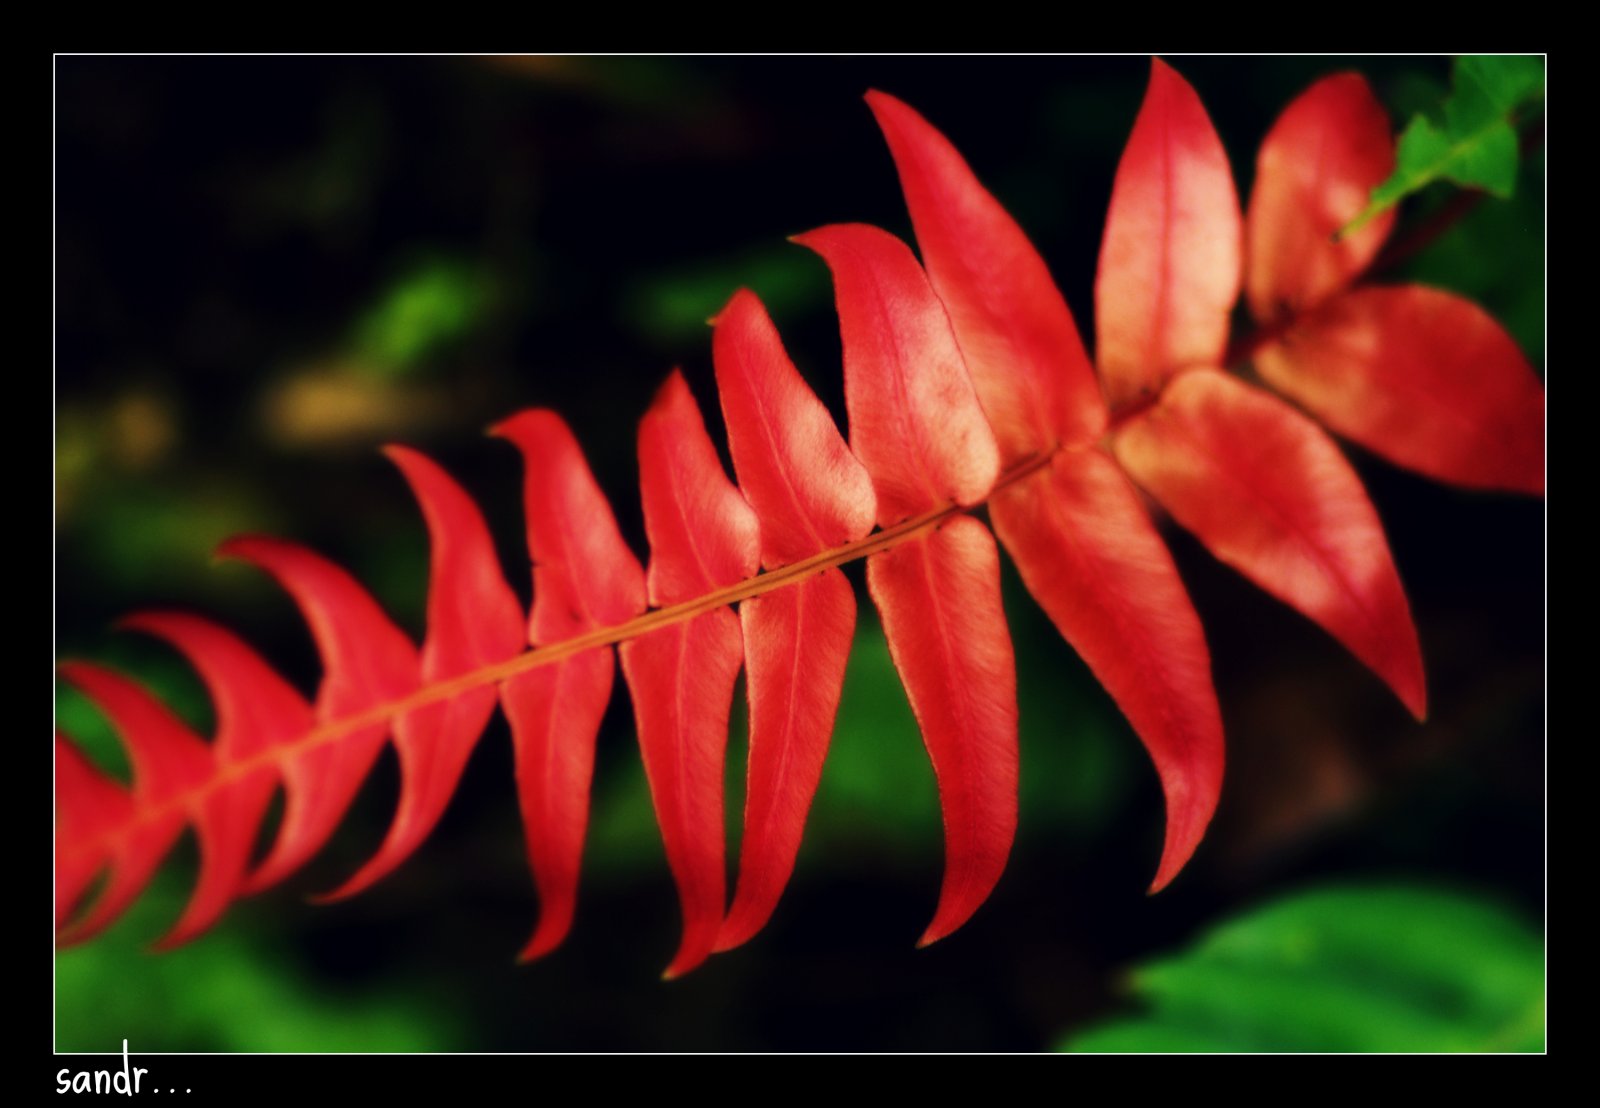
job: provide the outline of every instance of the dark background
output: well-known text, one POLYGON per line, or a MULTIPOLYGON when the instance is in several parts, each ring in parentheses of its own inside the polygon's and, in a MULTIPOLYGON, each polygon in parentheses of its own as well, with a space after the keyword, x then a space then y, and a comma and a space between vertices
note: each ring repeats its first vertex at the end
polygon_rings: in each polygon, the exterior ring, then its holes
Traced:
MULTIPOLYGON (((947 134, 1039 246, 1091 342, 1093 270, 1113 174, 1148 76, 1146 58, 381 59, 60 57, 56 68, 56 622, 58 655, 106 659, 147 680, 200 728, 210 719, 201 688, 165 647, 107 630, 119 614, 158 604, 198 609, 240 629, 309 693, 318 665, 291 605, 248 568, 210 565, 209 551, 229 533, 264 530, 309 543, 353 569, 408 630, 421 634, 426 538, 403 484, 374 448, 406 440, 439 458, 483 503, 516 588, 527 594, 516 454, 481 431, 520 406, 553 406, 571 422, 637 551, 643 552, 632 447, 636 422, 666 371, 681 364, 703 407, 714 410, 706 320, 741 283, 763 295, 807 379, 841 412, 838 340, 826 270, 785 237, 833 221, 870 221, 910 237, 892 166, 860 94, 873 86, 906 98, 947 134)), ((867 604, 832 748, 793 884, 765 933, 676 983, 658 983, 680 925, 620 687, 600 743, 594 817, 576 928, 564 948, 534 967, 511 964, 534 919, 503 722, 492 723, 440 828, 404 868, 362 897, 324 908, 303 901, 349 874, 380 841, 396 785, 388 753, 341 830, 307 872, 232 911, 216 931, 174 955, 143 953, 181 909, 196 853, 187 838, 132 914, 106 937, 56 957, 58 1049, 307 1050, 1045 1049, 1066 1032, 1120 1009, 1123 967, 1275 892, 1347 878, 1391 878, 1477 890, 1539 923, 1544 891, 1544 507, 1538 500, 1456 491, 1396 470, 1350 447, 1389 533, 1422 637, 1433 716, 1421 726, 1335 642, 1168 530, 1209 639, 1229 743, 1229 772, 1215 826, 1186 872, 1160 897, 1144 896, 1159 850, 1162 801, 1146 756, 1114 707, 1006 569, 1022 711, 1022 828, 1004 880, 971 924, 925 952, 912 945, 934 908, 942 860, 934 780, 867 604)), ((1487 202, 1392 278, 1424 279, 1471 295, 1505 322, 1543 373, 1543 157, 1527 158, 1516 200, 1487 202)), ((1448 90, 1448 58, 1172 58, 1209 107, 1247 197, 1256 146, 1284 104, 1318 75, 1354 66, 1367 74, 1398 124, 1448 90)), ((58 685, 57 718, 113 770, 126 765, 98 716, 58 685)), ((730 833, 737 834, 742 765, 737 717, 729 771, 730 833)), ((1451 196, 1440 186, 1405 206, 1402 230, 1451 196)))

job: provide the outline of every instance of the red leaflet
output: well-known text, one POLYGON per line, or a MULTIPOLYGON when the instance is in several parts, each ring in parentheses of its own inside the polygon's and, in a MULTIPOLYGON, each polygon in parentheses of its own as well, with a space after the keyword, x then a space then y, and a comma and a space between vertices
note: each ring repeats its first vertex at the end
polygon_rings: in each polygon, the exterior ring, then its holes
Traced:
MULTIPOLYGON (((626 642, 621 650, 624 673, 632 692, 641 748, 670 867, 678 884, 684 924, 683 940, 664 976, 676 977, 694 968, 712 952, 726 906, 722 786, 729 711, 743 651, 738 620, 726 606, 626 642)), ((651 550, 647 581, 650 603, 659 606, 690 600, 755 574, 761 545, 756 515, 724 473, 683 376, 674 370, 641 423, 639 438, 642 501, 651 550)))
MULTIPOLYGON (((539 924, 520 956, 526 961, 546 954, 564 940, 572 921, 588 812, 596 736, 613 687, 614 665, 611 647, 598 647, 516 676, 501 685, 501 700, 513 731, 518 791, 530 861, 540 900, 539 924)), ((645 610, 645 574, 621 536, 611 510, 567 425, 553 411, 527 410, 501 423, 492 432, 513 442, 524 456, 526 472, 524 487, 528 545, 533 565, 534 597, 528 635, 535 646, 561 641, 594 628, 619 624, 645 610)))
MULTIPOLYGON (((70 929, 65 941, 85 941, 115 920, 143 887, 184 826, 184 794, 209 779, 213 770, 211 751, 205 743, 139 685, 111 671, 87 663, 71 662, 60 665, 61 675, 87 695, 103 711, 126 745, 132 762, 134 803, 152 814, 112 848, 110 878, 86 916, 70 929)), ((87 766, 70 762, 68 787, 79 794, 62 798, 73 803, 106 799, 115 786, 87 766)), ((69 873, 68 888, 77 883, 82 892, 81 869, 69 873)), ((64 914, 58 890, 58 917, 64 914)), ((89 870, 91 878, 98 865, 89 870)))
POLYGON ((1226 153, 1193 87, 1161 61, 1154 58, 1148 91, 1116 173, 1096 279, 1097 358, 1107 399, 1117 409, 1157 390, 1167 376, 1179 368, 1220 364, 1227 344, 1230 309, 1238 295, 1241 272, 1241 218, 1226 153))
POLYGON ((713 345, 716 377, 735 470, 743 495, 759 518, 762 563, 771 570, 864 536, 872 529, 875 507, 872 478, 842 439, 829 413, 795 368, 761 302, 751 291, 739 290, 716 318, 713 345))
POLYGON ((621 645, 623 671, 632 694, 641 749, 666 853, 680 896, 684 930, 680 946, 662 977, 676 978, 698 966, 714 949, 726 905, 723 832, 723 775, 730 707, 742 653, 739 621, 728 608, 717 608, 696 618, 651 632, 621 645))
MULTIPOLYGON (((444 470, 419 452, 402 446, 389 446, 384 451, 406 478, 422 510, 430 536, 431 552, 426 636, 421 653, 421 680, 433 684, 517 655, 522 647, 522 612, 518 600, 505 581, 486 525, 476 504, 444 470)), ((401 789, 397 811, 375 856, 325 900, 344 898, 364 890, 403 862, 432 831, 455 789, 470 754, 494 709, 496 697, 493 687, 484 686, 400 717, 393 732, 401 767, 401 789)))
MULTIPOLYGON (((298 738, 311 729, 314 719, 310 705, 250 647, 230 631, 206 620, 177 612, 145 612, 124 619, 120 626, 160 637, 184 655, 205 683, 218 721, 211 750, 219 769, 258 760, 278 745, 298 738)), ((198 935, 218 919, 229 903, 241 894, 259 826, 279 779, 272 762, 243 773, 238 780, 202 800, 196 822, 201 850, 201 872, 184 914, 157 946, 174 947, 198 935)))
POLYGON ((582 852, 587 828, 596 739, 614 682, 614 660, 610 646, 586 651, 554 664, 530 670, 503 683, 500 694, 504 711, 512 724, 518 797, 524 821, 525 841, 539 899, 537 927, 519 955, 521 962, 536 959, 555 949, 566 938, 574 916, 582 852))
POLYGON ((717 937, 715 949, 721 952, 739 946, 766 925, 793 870, 809 808, 819 782, 839 702, 856 620, 855 598, 849 582, 838 569, 830 568, 797 584, 746 600, 740 605, 750 710, 747 791, 738 885, 733 903, 717 937))
POLYGON ((1159 890, 1179 872, 1199 842, 1218 802, 1223 767, 1223 734, 1203 632, 1171 558, 1128 480, 1108 457, 1094 449, 1058 454, 1051 466, 998 493, 990 504, 991 519, 1029 590, 1127 716, 1153 758, 1166 795, 1167 829, 1162 857, 1151 891, 1159 890))
POLYGON ((639 436, 641 495, 651 552, 646 575, 649 602, 657 607, 689 600, 754 574, 760 562, 760 529, 757 517, 741 493, 725 475, 698 408, 681 373, 675 370, 663 385, 641 424, 639 436))
POLYGON ((843 345, 846 396, 852 449, 873 477, 879 524, 887 526, 946 503, 969 505, 982 501, 999 474, 999 453, 944 310, 908 247, 890 234, 874 227, 856 224, 825 227, 794 239, 822 255, 833 272, 843 345))
POLYGON ((1471 487, 1543 494, 1545 390, 1515 341, 1482 308, 1452 293, 1416 285, 1359 288, 1333 299, 1255 357, 1264 379, 1327 423, 1334 430, 1399 465, 1440 480, 1471 487))
POLYGON ((918 943, 923 947, 957 930, 986 899, 1004 868, 1016 830, 1018 777, 1017 720, 1014 656, 1000 598, 998 552, 986 528, 970 516, 957 516, 932 535, 871 556, 867 565, 868 587, 881 615, 886 641, 906 689, 936 773, 946 833, 947 858, 938 909, 918 943))
POLYGON ((544 409, 529 409, 494 426, 492 433, 515 444, 525 463, 524 504, 528 543, 533 566, 534 599, 528 640, 536 646, 561 641, 585 630, 624 623, 646 609, 644 572, 620 535, 611 506, 598 486, 572 433, 558 414, 544 409))
MULTIPOLYGON (((938 777, 946 838, 946 870, 938 908, 921 942, 930 944, 965 923, 999 879, 1015 833, 1017 796, 1017 728, 1014 663, 1000 599, 997 560, 992 539, 977 521, 956 516, 939 531, 868 558, 868 580, 896 664, 938 777)), ((821 253, 833 272, 842 339, 852 446, 871 474, 877 493, 879 523, 885 527, 950 503, 971 504, 987 495, 999 473, 999 453, 972 386, 946 316, 909 248, 881 230, 859 224, 826 227, 797 239, 821 253)))
MULTIPOLYGON (((219 554, 251 562, 271 573, 290 594, 308 622, 326 671, 315 704, 320 721, 338 720, 401 698, 414 691, 420 683, 420 666, 414 646, 359 583, 344 570, 302 546, 265 536, 230 539, 219 547, 219 554)), ((247 894, 269 887, 308 860, 332 833, 380 751, 390 725, 382 722, 329 742, 310 744, 287 755, 282 764, 286 796, 284 817, 272 852, 244 884, 247 894)))
POLYGON ((1116 455, 1129 472, 1215 555, 1328 630, 1384 680, 1419 719, 1426 713, 1425 683, 1415 627, 1378 518, 1358 478, 1336 446, 1315 424, 1272 396, 1215 371, 1196 371, 1173 380, 1158 404, 1129 421, 1116 435, 1116 455))
POLYGON ((212 746, 219 764, 232 765, 251 760, 282 743, 303 735, 313 725, 313 711, 302 695, 284 680, 254 649, 229 630, 210 621, 180 612, 148 611, 125 617, 117 626, 159 637, 185 656, 205 683, 216 717, 216 732, 212 746))
POLYGON ((907 104, 876 90, 866 96, 892 151, 930 281, 945 305, 971 377, 1008 466, 1061 444, 1077 444, 1097 439, 1106 425, 1105 403, 1071 314, 1040 256, 1012 218, 981 185, 955 147, 907 104))
POLYGON ((116 864, 116 852, 124 843, 112 835, 131 817, 133 806, 128 794, 85 759, 67 737, 58 730, 55 742, 55 788, 57 827, 55 910, 55 929, 61 932, 96 876, 108 863, 116 864))
MULTIPOLYGON (((856 604, 849 584, 836 568, 741 604, 750 709, 749 772, 738 887, 715 947, 727 950, 746 941, 766 924, 790 875, 827 750, 854 629, 856 604)), ((771 570, 865 536, 872 528, 876 502, 870 477, 843 441, 827 411, 793 366, 769 317, 754 294, 741 289, 717 318, 713 344, 718 385, 739 487, 760 519, 763 564, 771 570)))
POLYGON ((1310 307, 1349 284, 1372 260, 1390 231, 1395 215, 1393 208, 1353 233, 1335 238, 1366 206, 1371 190, 1392 173, 1395 157, 1388 117, 1361 74, 1341 73, 1322 79, 1293 101, 1276 122, 1260 148, 1246 220, 1248 263, 1246 286, 1250 307, 1258 321, 1269 324, 1310 307))

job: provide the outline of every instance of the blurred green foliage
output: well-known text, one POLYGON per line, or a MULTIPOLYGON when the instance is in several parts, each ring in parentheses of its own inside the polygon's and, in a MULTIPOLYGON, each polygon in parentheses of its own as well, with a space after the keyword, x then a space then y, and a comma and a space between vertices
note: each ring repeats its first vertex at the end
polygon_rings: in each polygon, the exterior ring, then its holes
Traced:
POLYGON ((482 315, 489 289, 484 278, 459 259, 436 259, 416 265, 402 273, 356 323, 356 346, 363 364, 376 373, 405 374, 417 371, 441 348, 471 331, 482 315))
MULTIPOLYGON (((1544 372, 1545 332, 1545 292, 1544 209, 1545 153, 1542 147, 1520 161, 1519 184, 1512 197, 1480 204, 1405 265, 1405 275, 1412 280, 1463 292, 1481 304, 1494 305, 1496 317, 1516 339, 1537 371, 1544 372)), ((1460 195, 1453 186, 1439 183, 1418 198, 1431 213, 1460 195)))
POLYGON ((1183 953, 1147 961, 1130 971, 1128 989, 1148 1010, 1145 1015, 1114 1020, 1070 1034, 1060 1048, 1074 1052, 1215 1051, 1286 1052, 1519 1052, 1544 1050, 1544 958, 1540 935, 1492 899, 1420 886, 1329 887, 1286 897, 1213 928, 1183 953))
POLYGON ((57 1051, 105 1052, 115 1050, 125 1037, 134 1051, 298 1052, 445 1051, 464 1049, 460 1025, 437 1000, 430 1002, 412 986, 398 984, 348 995, 317 976, 240 915, 220 925, 205 941, 157 955, 140 948, 176 917, 186 893, 170 872, 147 891, 123 921, 93 943, 57 954, 55 966, 56 1010, 72 1015, 57 1025, 57 1051))
POLYGON ((796 315, 827 302, 831 292, 826 271, 808 252, 788 244, 779 245, 686 269, 680 267, 638 280, 622 294, 628 326, 638 327, 668 347, 681 348, 704 341, 708 323, 740 287, 753 289, 774 316, 796 315))

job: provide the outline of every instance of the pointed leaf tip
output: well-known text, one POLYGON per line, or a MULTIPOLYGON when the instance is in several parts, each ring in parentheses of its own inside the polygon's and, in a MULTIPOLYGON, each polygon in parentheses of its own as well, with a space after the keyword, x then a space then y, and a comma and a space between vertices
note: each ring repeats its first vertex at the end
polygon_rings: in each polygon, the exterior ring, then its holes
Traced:
POLYGON ((683 930, 679 948, 668 968, 673 975, 685 973, 710 956, 726 911, 723 780, 729 718, 735 683, 744 656, 739 622, 730 608, 721 606, 686 622, 661 628, 624 643, 620 650, 623 673, 631 690, 638 737, 652 800, 680 900, 683 930))
POLYGON ((1126 423, 1115 438, 1115 454, 1129 474, 1217 557, 1324 628, 1388 685, 1415 715, 1425 710, 1425 682, 1417 633, 1381 522, 1360 480, 1335 443, 1314 422, 1278 398, 1219 371, 1197 370, 1174 380, 1157 403, 1126 423))
MULTIPOLYGON (((728 950, 748 940, 766 924, 791 873, 832 730, 854 626, 855 606, 851 587, 838 569, 829 569, 788 587, 742 601, 739 611, 745 647, 750 711, 748 783, 737 892, 715 940, 716 951, 728 950)), ((870 476, 843 440, 830 414, 795 369, 765 308, 750 290, 739 290, 720 313, 712 345, 718 388, 739 485, 759 519, 763 565, 775 569, 864 537, 872 529, 876 503, 870 476)))
MULTIPOLYGON (((682 908, 683 936, 668 972, 679 976, 709 957, 726 910, 723 779, 731 700, 744 653, 739 622, 731 608, 722 606, 622 643, 620 652, 624 674, 632 695, 637 731, 650 791, 682 908)), ((658 606, 684 602, 755 575, 760 563, 759 522, 745 498, 727 476, 682 373, 672 371, 642 421, 638 433, 641 499, 651 551, 646 573, 650 600, 658 606)))
POLYGON ((1225 149, 1194 88, 1160 59, 1153 59, 1148 88, 1115 175, 1095 284, 1097 359, 1108 399, 1114 408, 1126 407, 1155 392, 1171 373, 1186 367, 1219 364, 1227 344, 1230 312, 1241 285, 1243 222, 1225 149))
MULTIPOLYGON (((526 962, 556 947, 567 934, 575 909, 580 865, 588 820, 596 738, 612 691, 615 665, 611 648, 595 648, 553 665, 537 667, 503 682, 500 701, 512 729, 518 799, 530 867, 539 898, 538 925, 520 955, 526 962)), ((527 547, 533 575, 533 604, 526 637, 535 647, 562 641, 600 627, 621 624, 646 610, 645 571, 622 537, 612 509, 570 428, 556 412, 536 407, 519 412, 496 426, 496 433, 519 449, 524 465, 523 497, 527 547)))
POLYGON ((836 567, 795 584, 742 602, 739 612, 745 647, 749 712, 749 746, 746 801, 736 894, 717 935, 715 950, 722 951, 741 945, 766 925, 794 868, 809 808, 821 776, 845 676, 857 612, 852 586, 836 567))
MULTIPOLYGON (((317 718, 325 721, 358 714, 405 698, 420 686, 422 677, 418 649, 359 581, 341 567, 304 546, 280 539, 249 535, 224 544, 225 553, 256 565, 275 578, 302 612, 324 664, 324 675, 316 700, 317 718)), ((244 884, 246 894, 262 890, 299 868, 330 837, 364 781, 395 724, 387 721, 351 733, 337 743, 315 744, 292 752, 282 766, 288 781, 284 818, 271 852, 244 884)))
POLYGON ((829 412, 796 370, 769 315, 755 294, 740 289, 722 310, 712 341, 718 391, 739 486, 758 519, 763 564, 773 569, 862 537, 872 529, 876 506, 871 477, 844 441, 829 412))
POLYGON ((652 554, 645 570, 650 601, 657 606, 679 602, 754 575, 760 563, 760 524, 743 495, 727 477, 700 410, 681 371, 675 368, 664 382, 639 426, 639 447, 641 497, 652 554))
POLYGON ((1005 489, 990 502, 990 517, 1030 593, 1112 696, 1151 755, 1166 797, 1167 825, 1157 885, 1166 884, 1190 856, 1214 813, 1223 777, 1223 729, 1202 628, 1169 552, 1129 479, 1115 462, 1098 448, 1057 454, 1051 465, 1005 489))
POLYGON ((1390 210, 1358 230, 1345 227, 1364 206, 1369 192, 1390 174, 1394 164, 1394 149, 1388 117, 1363 75, 1339 72, 1313 84, 1284 110, 1261 144, 1246 217, 1246 294, 1256 321, 1271 325, 1287 315, 1310 308, 1349 284, 1371 263, 1389 232, 1396 214, 1390 210))
POLYGON ((1546 401, 1544 384, 1513 337, 1483 307, 1454 293, 1421 285, 1362 286, 1338 295, 1296 323, 1281 339, 1258 352, 1253 363, 1264 379, 1335 431, 1393 463, 1437 480, 1472 488, 1543 495, 1545 489, 1546 401))
POLYGON ((915 110, 892 96, 874 91, 866 96, 893 156, 929 279, 946 309, 972 379, 1007 466, 1065 443, 1076 444, 1099 438, 1106 421, 1105 403, 1070 310, 1038 252, 1000 202, 984 188, 955 146, 915 110))
POLYGON ((944 307, 909 247, 888 232, 866 224, 835 224, 801 235, 798 242, 820 255, 832 271, 843 349, 846 404, 850 419, 850 446, 872 477, 876 492, 879 525, 888 526, 943 504, 974 505, 985 498, 1000 473, 1000 449, 982 407, 944 307))
POLYGON ((1018 801, 1018 720, 1014 653, 1001 599, 998 551, 989 531, 972 516, 958 515, 930 534, 874 554, 867 559, 867 585, 881 616, 885 637, 935 770, 944 827, 946 864, 935 914, 922 937, 923 945, 939 940, 964 924, 988 897, 1003 873, 1015 836, 1018 801))

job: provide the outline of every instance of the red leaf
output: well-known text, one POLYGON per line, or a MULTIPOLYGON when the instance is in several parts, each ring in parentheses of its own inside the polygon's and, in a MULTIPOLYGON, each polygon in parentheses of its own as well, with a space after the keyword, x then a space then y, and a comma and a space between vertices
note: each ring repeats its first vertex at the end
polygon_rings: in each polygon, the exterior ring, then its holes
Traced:
MULTIPOLYGON (((597 733, 612 690, 614 664, 610 647, 600 647, 516 676, 503 683, 500 698, 512 727, 518 792, 530 861, 540 901, 540 921, 520 957, 526 961, 546 954, 564 939, 571 925, 586 826, 597 733)), ((528 640, 536 646, 559 642, 599 627, 622 623, 646 609, 645 573, 620 535, 614 516, 567 425, 553 411, 527 410, 501 423, 492 432, 516 444, 524 459, 527 539, 533 565, 534 593, 528 640)))
POLYGON ((1372 261, 1392 227, 1395 213, 1392 208, 1349 235, 1334 237, 1365 208, 1371 191, 1393 171, 1395 156, 1388 116, 1360 73, 1340 73, 1318 81, 1292 102, 1279 118, 1261 145, 1246 219, 1247 259, 1246 289, 1251 309, 1257 320, 1268 324, 1311 307, 1348 284, 1372 261))
POLYGON ((537 926, 518 958, 527 962, 551 952, 566 938, 574 916, 581 858, 587 825, 596 740, 614 681, 614 661, 610 647, 583 651, 556 664, 538 667, 505 682, 500 693, 505 713, 512 722, 515 747, 517 789, 524 820, 525 842, 541 906, 537 926))
POLYGON ((1333 299, 1255 356, 1261 376, 1338 432, 1396 464, 1442 481, 1473 487, 1543 494, 1545 390, 1515 341, 1482 308, 1454 294, 1418 285, 1360 288, 1333 299))
POLYGON ((1275 398, 1216 371, 1196 371, 1172 380, 1158 404, 1128 422, 1116 435, 1116 455, 1131 475, 1219 558, 1329 631, 1379 675, 1420 720, 1426 713, 1425 682, 1415 626, 1379 520, 1359 480, 1335 444, 1314 423, 1275 398))
MULTIPOLYGON (((213 768, 211 749, 147 691, 130 680, 98 666, 80 661, 61 664, 60 675, 87 695, 107 717, 127 747, 132 765, 134 803, 143 809, 156 809, 155 818, 146 820, 113 848, 109 880, 86 915, 63 936, 64 942, 82 942, 111 924, 139 893, 182 830, 186 809, 181 798, 211 776, 213 768)), ((114 787, 103 778, 78 771, 85 767, 68 764, 69 801, 101 800, 114 787)), ((80 883, 74 874, 67 885, 80 883)))
POLYGON ((130 615, 119 622, 119 628, 147 633, 168 642, 194 667, 205 684, 216 715, 216 734, 212 745, 220 765, 241 763, 306 733, 315 721, 310 704, 252 648, 229 630, 210 621, 180 612, 150 611, 130 615))
MULTIPOLYGON (((230 631, 206 620, 178 612, 145 612, 124 619, 119 626, 157 636, 176 648, 199 674, 211 698, 217 722, 212 748, 218 767, 237 766, 265 754, 278 745, 295 740, 311 729, 315 720, 310 705, 249 646, 230 631)), ((235 782, 203 799, 196 823, 202 856, 200 876, 183 915, 156 947, 169 948, 182 944, 210 927, 242 892, 258 829, 279 780, 271 764, 247 772, 235 782)))
MULTIPOLYGON (((741 606, 750 704, 749 769, 738 887, 715 947, 724 951, 745 942, 766 924, 790 876, 829 743, 854 628, 855 606, 852 590, 839 570, 829 569, 798 584, 744 601, 741 606)), ((754 293, 741 289, 717 318, 713 344, 719 391, 739 486, 759 517, 764 564, 771 570, 864 537, 872 528, 876 504, 870 476, 843 441, 830 415, 793 367, 769 318, 754 293)))
MULTIPOLYGON (((874 554, 868 560, 868 584, 938 777, 946 832, 946 871, 938 909, 921 942, 930 944, 961 925, 988 895, 1003 868, 1015 832, 1017 742, 1014 663, 1000 599, 997 558, 991 537, 978 521, 957 516, 932 535, 874 554)), ((824 228, 798 239, 822 254, 835 275, 852 445, 872 476, 878 496, 878 522, 885 527, 950 503, 971 504, 988 494, 998 474, 999 454, 942 308, 908 248, 887 233, 860 224, 824 228)))
POLYGON ((1238 295, 1241 275, 1241 218, 1226 153, 1194 89, 1159 59, 1153 59, 1148 91, 1116 173, 1096 279, 1097 360, 1108 402, 1117 409, 1155 391, 1175 369, 1220 364, 1227 344, 1230 311, 1238 295))
POLYGON ((1060 443, 1077 444, 1097 439, 1106 427, 1105 403, 1070 311, 1037 251, 1013 219, 978 181, 955 147, 907 104, 875 90, 866 96, 892 151, 929 279, 946 308, 976 389, 998 441, 1004 465, 1050 450, 1060 443))
MULTIPOLYGON (((420 685, 420 666, 414 646, 353 577, 330 561, 296 544, 264 536, 232 539, 219 546, 219 554, 248 561, 268 571, 287 590, 305 616, 326 671, 315 705, 319 721, 337 720, 405 697, 420 685)), ((382 722, 328 742, 316 743, 296 750, 283 761, 286 801, 283 821, 271 853, 245 883, 244 891, 251 894, 270 886, 307 861, 331 835, 374 762, 390 729, 382 722)))
POLYGON ((1153 758, 1166 795, 1167 829, 1162 857, 1151 891, 1160 890, 1180 871, 1202 837, 1217 804, 1223 772, 1223 733, 1202 629, 1171 558, 1128 480, 1110 459, 1095 449, 1059 453, 1051 466, 1001 491, 990 503, 991 520, 1031 593, 1123 710, 1153 758))
POLYGON ((644 572, 621 536, 610 505, 597 484, 572 433, 558 414, 544 409, 527 409, 493 427, 492 433, 515 444, 525 463, 524 503, 528 545, 533 565, 533 601, 528 642, 538 645, 562 641, 584 630, 623 623, 646 609, 644 572))
POLYGON ((639 439, 642 505, 652 554, 645 574, 650 604, 660 606, 685 601, 755 574, 760 560, 760 529, 755 513, 724 472, 699 411, 680 372, 674 371, 665 382, 641 424, 639 439))
MULTIPOLYGON (((523 614, 519 603, 504 579, 489 531, 476 504, 444 470, 421 453, 402 446, 389 446, 384 451, 405 477, 420 505, 430 535, 431 553, 426 635, 421 654, 421 681, 436 683, 515 656, 521 651, 523 614)), ((401 767, 401 789, 396 813, 376 854, 341 886, 318 899, 333 900, 358 894, 401 864, 430 834, 453 794, 469 756, 495 708, 496 694, 492 686, 483 686, 399 717, 393 732, 401 767)))
MULTIPOLYGON (((743 651, 738 622, 729 608, 722 607, 623 644, 622 667, 632 693, 641 749, 670 867, 678 886, 684 921, 683 941, 665 973, 668 978, 687 973, 711 954, 725 909, 723 774, 729 711, 743 651)), ((761 543, 756 515, 725 474, 683 377, 675 371, 663 386, 641 424, 639 438, 642 502, 652 552, 646 576, 650 602, 658 606, 687 601, 756 573, 761 543)))
POLYGON ((855 627, 856 607, 851 585, 838 569, 829 569, 798 584, 743 601, 740 608, 750 704, 748 784, 738 884, 733 903, 717 937, 715 950, 729 950, 748 940, 767 923, 792 872, 808 812, 819 781, 838 706, 855 627))
POLYGON ((842 339, 851 447, 872 476, 877 495, 878 523, 887 527, 928 509, 953 502, 965 506, 983 501, 999 473, 999 451, 975 392, 944 309, 908 247, 888 233, 864 224, 826 226, 794 240, 820 253, 833 272, 842 339))
POLYGON ((780 567, 865 536, 872 529, 875 506, 872 478, 842 439, 831 416, 794 367, 759 299, 747 289, 738 291, 716 319, 713 346, 717 383, 734 465, 742 493, 759 519, 763 563, 768 569, 780 567))
POLYGON ((679 892, 683 921, 683 940, 663 976, 668 980, 696 968, 714 949, 725 909, 723 777, 730 708, 742 654, 739 623, 729 608, 716 608, 692 620, 656 630, 621 645, 622 667, 632 695, 646 772, 669 863, 679 892))
POLYGON ((76 748, 67 736, 57 731, 55 743, 55 790, 57 823, 55 928, 62 930, 98 873, 109 863, 113 863, 119 840, 111 837, 131 816, 134 804, 128 794, 96 768, 76 748))
POLYGON ((868 587, 880 613, 891 655, 904 683, 937 776, 946 840, 946 865, 937 911, 918 943, 923 947, 958 929, 986 899, 1003 871, 1016 830, 1018 789, 1017 719, 1014 657, 1000 599, 998 553, 986 528, 972 517, 956 516, 937 531, 869 557, 867 567, 868 587))

